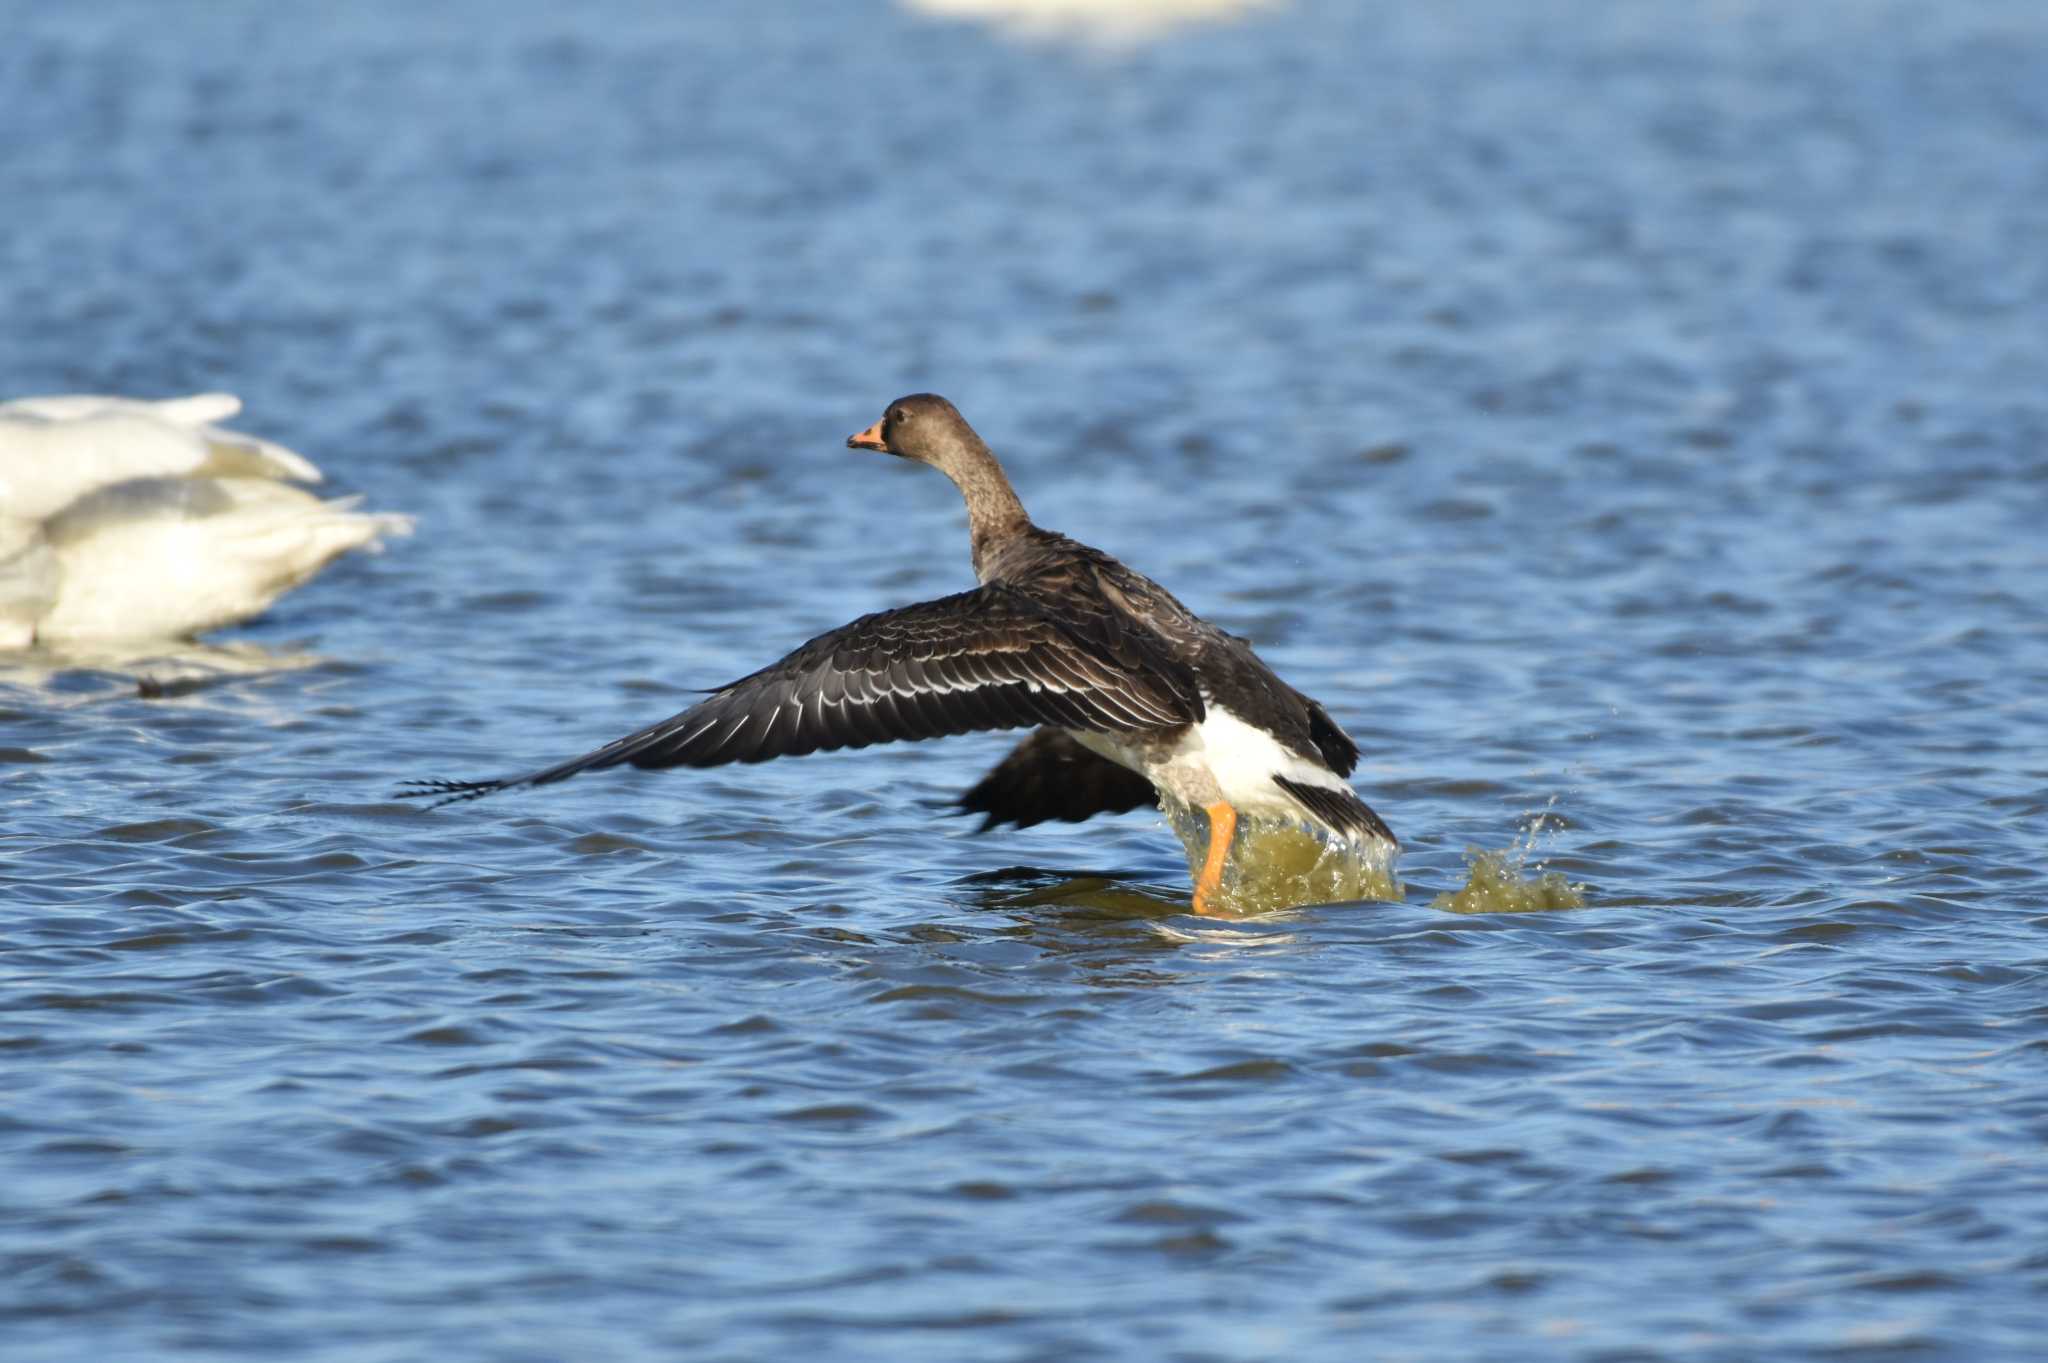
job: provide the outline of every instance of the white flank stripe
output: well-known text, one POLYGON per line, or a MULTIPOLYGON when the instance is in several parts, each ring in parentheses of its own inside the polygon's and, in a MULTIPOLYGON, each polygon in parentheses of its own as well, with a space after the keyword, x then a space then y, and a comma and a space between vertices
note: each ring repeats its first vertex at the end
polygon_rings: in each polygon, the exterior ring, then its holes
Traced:
POLYGON ((1348 789, 1344 782, 1326 767, 1290 752, 1268 734, 1210 700, 1206 715, 1193 736, 1202 745, 1203 759, 1227 800, 1242 807, 1258 808, 1288 801, 1271 779, 1278 774, 1298 783, 1338 790, 1348 789))

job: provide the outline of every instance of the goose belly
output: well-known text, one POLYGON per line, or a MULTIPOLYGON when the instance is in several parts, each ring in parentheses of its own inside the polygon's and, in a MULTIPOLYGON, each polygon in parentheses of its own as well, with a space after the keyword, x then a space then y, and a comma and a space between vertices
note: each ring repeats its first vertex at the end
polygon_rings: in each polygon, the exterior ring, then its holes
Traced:
POLYGON ((1349 786, 1327 768, 1288 749, 1266 731, 1211 701, 1204 720, 1163 735, 1132 735, 1070 731, 1079 744, 1146 777, 1165 796, 1198 809, 1223 800, 1242 813, 1270 812, 1298 820, 1302 808, 1274 783, 1277 775, 1301 784, 1349 792, 1349 786))

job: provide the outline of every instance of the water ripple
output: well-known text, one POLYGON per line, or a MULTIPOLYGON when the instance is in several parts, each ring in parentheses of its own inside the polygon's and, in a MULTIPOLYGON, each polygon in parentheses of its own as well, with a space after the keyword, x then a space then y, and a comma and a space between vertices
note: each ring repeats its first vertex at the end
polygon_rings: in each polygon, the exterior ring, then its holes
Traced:
POLYGON ((421 511, 421 535, 392 554, 342 563, 224 642, 0 660, 0 1154, 7 1358, 737 1358, 2029 1358, 2042 1335, 2044 965, 2042 484, 2041 17, 2027 3, 1720 5, 1707 17, 1616 3, 1385 7, 1302 0, 1120 50, 1077 49, 876 4, 349 7, 300 24, 247 0, 162 17, 140 0, 32 10, 0 53, 11 215, 0 357, 16 391, 239 391, 343 484, 421 511), (534 763, 623 734, 840 620, 969 582, 956 501, 940 481, 839 447, 895 391, 948 390, 1003 451, 1039 519, 1120 552, 1259 647, 1361 740, 1360 789, 1404 837, 1398 891, 1227 922, 1191 917, 1183 852, 1155 815, 979 838, 940 811, 1005 749, 993 738, 707 773, 614 773, 436 813, 388 798, 394 779, 534 763), (1510 896, 1550 874, 1585 906, 1542 913, 1510 896))

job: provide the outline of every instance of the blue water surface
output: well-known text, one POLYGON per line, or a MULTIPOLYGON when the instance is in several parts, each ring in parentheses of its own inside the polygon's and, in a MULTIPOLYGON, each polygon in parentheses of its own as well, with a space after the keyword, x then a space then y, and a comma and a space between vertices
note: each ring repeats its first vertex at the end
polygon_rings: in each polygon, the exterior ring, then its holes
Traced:
POLYGON ((1710 1360, 2036 1359, 2048 1338, 2048 824, 2048 11, 2028 0, 1301 2, 1110 48, 852 0, 581 4, 12 3, 0 65, 0 392, 240 393, 245 422, 421 528, 383 556, 350 558, 212 647, 120 661, 27 653, 0 662, 0 1356, 65 1359, 1710 1360), (1356 784, 1403 838, 1407 897, 1218 922, 1186 915, 1183 853, 1155 814, 978 837, 942 808, 1006 750, 1004 735, 705 772, 614 772, 433 813, 389 798, 398 779, 520 770, 599 745, 859 613, 970 585, 961 510, 943 478, 843 447, 903 391, 946 392, 1004 456, 1033 514, 1154 574, 1325 702, 1366 750, 1356 784), (1531 860, 1586 887, 1583 910, 1460 916, 1430 902, 1542 816, 1531 860))

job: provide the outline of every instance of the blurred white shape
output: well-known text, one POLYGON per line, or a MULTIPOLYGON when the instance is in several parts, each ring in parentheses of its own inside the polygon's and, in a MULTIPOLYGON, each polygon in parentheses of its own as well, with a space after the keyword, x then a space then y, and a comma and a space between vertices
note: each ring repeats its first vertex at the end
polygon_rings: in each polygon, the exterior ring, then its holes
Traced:
POLYGON ((1192 23, 1229 19, 1277 5, 1282 0, 900 0, 908 9, 932 16, 988 20, 1027 34, 1081 37, 1114 44, 1140 41, 1192 23))
POLYGON ((382 536, 410 533, 410 516, 359 513, 356 498, 322 499, 283 480, 319 481, 315 465, 280 445, 217 425, 240 411, 239 399, 223 393, 153 402, 93 395, 38 397, 0 403, 0 649, 78 640, 180 638, 250 618, 348 549, 377 549, 382 536))
POLYGON ((313 464, 282 446, 217 425, 240 412, 241 401, 231 394, 215 393, 158 401, 91 395, 31 397, 0 403, 0 513, 32 519, 48 517, 93 489, 135 477, 234 474, 318 482, 322 475, 313 464))
MULTIPOLYGON (((148 699, 205 702, 205 697, 244 678, 295 671, 322 665, 324 657, 299 650, 278 651, 248 640, 204 641, 158 640, 84 640, 69 642, 59 649, 0 650, 0 687, 36 692, 38 709, 80 708, 140 694, 148 699), (129 675, 135 684, 95 686, 77 684, 81 671, 129 675), (60 688, 52 686, 60 678, 70 678, 73 684, 60 688)), ((258 691, 238 690, 232 703, 239 714, 272 716, 281 721, 292 716, 274 710, 258 691)))
POLYGON ((36 625, 56 601, 61 574, 55 556, 42 535, 40 522, 0 515, 0 651, 26 647, 34 641, 36 625))

